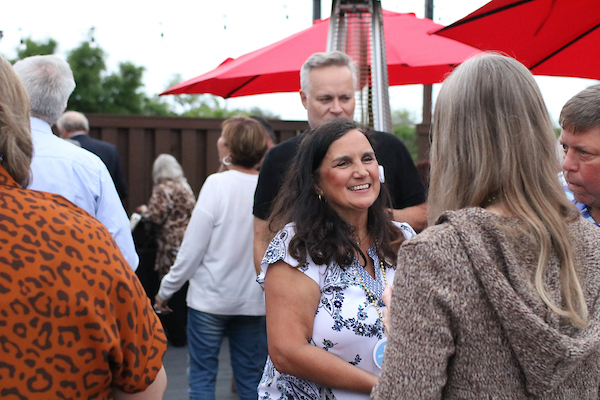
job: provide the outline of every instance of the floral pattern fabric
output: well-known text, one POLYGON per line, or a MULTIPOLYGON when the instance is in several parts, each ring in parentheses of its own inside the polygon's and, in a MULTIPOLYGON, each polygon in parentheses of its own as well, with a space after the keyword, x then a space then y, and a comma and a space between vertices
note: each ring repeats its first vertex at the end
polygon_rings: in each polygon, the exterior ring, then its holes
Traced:
MULTIPOLYGON (((396 269, 385 268, 385 280, 374 245, 366 252, 375 264, 375 280, 361 265, 358 259, 354 259, 352 265, 342 267, 334 263, 327 265, 316 265, 307 254, 307 262, 301 266, 288 252, 288 245, 295 232, 293 224, 289 224, 272 239, 262 262, 261 273, 257 279, 260 284, 264 284, 264 277, 269 265, 281 260, 297 268, 319 284, 321 292, 321 299, 315 317, 311 343, 342 358, 353 365, 378 375, 380 370, 374 360, 373 351, 377 343, 385 337, 377 309, 370 301, 361 284, 361 280, 377 300, 380 311, 384 306, 380 299, 387 282, 392 284, 396 269)), ((258 399, 276 399, 280 400, 297 399, 368 399, 369 396, 336 389, 323 388, 312 382, 289 375, 280 373, 276 370, 269 357, 265 366, 264 373, 258 388, 258 399)), ((415 235, 411 227, 405 224, 398 224, 407 239, 415 235)))

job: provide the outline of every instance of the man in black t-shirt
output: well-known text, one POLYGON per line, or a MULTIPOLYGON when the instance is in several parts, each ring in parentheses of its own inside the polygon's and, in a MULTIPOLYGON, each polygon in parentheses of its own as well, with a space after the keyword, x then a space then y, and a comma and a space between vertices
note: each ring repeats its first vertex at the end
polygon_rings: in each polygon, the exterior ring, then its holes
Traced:
MULTIPOLYGON (((355 104, 354 94, 357 83, 355 68, 346 54, 336 51, 328 53, 315 53, 304 64, 301 71, 301 84, 300 97, 308 115, 308 121, 311 128, 315 128, 324 122, 339 118, 353 119, 355 104)), ((378 162, 384 169, 385 182, 392 196, 394 220, 408 223, 418 232, 426 227, 426 215, 425 190, 407 148, 396 136, 382 132, 375 132, 373 136, 374 149, 378 162)), ((267 154, 261 166, 254 202, 254 259, 258 274, 260 270, 260 263, 268 245, 270 237, 268 230, 268 219, 272 204, 282 185, 287 168, 295 155, 303 135, 299 135, 272 148, 267 154)))

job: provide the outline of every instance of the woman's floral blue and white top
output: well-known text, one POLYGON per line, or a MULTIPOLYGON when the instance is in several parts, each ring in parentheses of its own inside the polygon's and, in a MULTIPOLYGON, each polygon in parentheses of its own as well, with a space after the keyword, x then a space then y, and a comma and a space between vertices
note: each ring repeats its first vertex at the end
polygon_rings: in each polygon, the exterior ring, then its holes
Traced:
MULTIPOLYGON (((328 265, 316 265, 308 255, 306 263, 302 266, 287 252, 289 243, 295 233, 294 224, 288 224, 272 240, 262 261, 260 274, 256 280, 263 286, 266 271, 269 265, 281 260, 303 272, 317 283, 321 290, 321 300, 315 316, 311 343, 342 358, 348 362, 379 376, 380 369, 375 363, 373 353, 376 344, 385 337, 382 324, 376 308, 369 300, 357 275, 357 270, 364 283, 379 301, 378 308, 383 309, 383 304, 380 299, 385 286, 379 258, 373 245, 367 252, 376 267, 374 280, 364 269, 355 257, 352 265, 344 269, 335 263, 328 265)), ((275 400, 306 399, 328 400, 369 399, 369 394, 359 394, 337 389, 322 388, 313 382, 278 372, 268 357, 258 389, 258 398, 275 400)), ((408 239, 416 234, 408 224, 397 224, 408 239)), ((391 284, 395 274, 395 269, 386 268, 386 281, 391 284)))

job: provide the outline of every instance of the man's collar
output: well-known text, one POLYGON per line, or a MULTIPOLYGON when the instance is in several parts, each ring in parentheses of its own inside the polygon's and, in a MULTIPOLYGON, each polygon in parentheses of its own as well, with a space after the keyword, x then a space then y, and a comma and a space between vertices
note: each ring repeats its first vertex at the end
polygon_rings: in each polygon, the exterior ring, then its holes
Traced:
POLYGON ((600 209, 594 208, 587 206, 587 210, 590 217, 594 222, 597 226, 600 226, 600 209))
POLYGON ((89 133, 85 131, 75 131, 77 132, 69 133, 68 139, 69 138, 74 138, 75 136, 86 135, 89 133))
POLYGON ((31 117, 30 119, 32 132, 33 130, 42 131, 50 131, 51 134, 51 126, 45 121, 39 118, 35 117, 31 117))
POLYGON ((580 212, 581 216, 590 222, 600 227, 600 222, 597 222, 592 216, 590 212, 590 208, 587 206, 580 203, 578 203, 573 200, 571 200, 576 206, 580 212))

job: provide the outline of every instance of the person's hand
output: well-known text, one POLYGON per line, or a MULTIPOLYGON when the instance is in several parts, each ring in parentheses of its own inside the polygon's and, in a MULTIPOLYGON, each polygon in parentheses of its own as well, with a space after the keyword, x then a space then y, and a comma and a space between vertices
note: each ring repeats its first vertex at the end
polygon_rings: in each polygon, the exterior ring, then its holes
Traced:
POLYGON ((167 314, 173 311, 167 304, 168 301, 161 298, 160 296, 156 295, 155 298, 154 309, 157 314, 167 314))
POLYGON ((384 328, 388 336, 390 332, 390 321, 389 323, 390 315, 390 310, 392 294, 393 290, 393 286, 388 284, 385 289, 382 295, 382 300, 385 306, 385 307, 382 311, 384 328))

